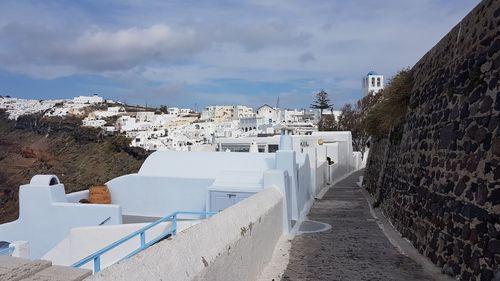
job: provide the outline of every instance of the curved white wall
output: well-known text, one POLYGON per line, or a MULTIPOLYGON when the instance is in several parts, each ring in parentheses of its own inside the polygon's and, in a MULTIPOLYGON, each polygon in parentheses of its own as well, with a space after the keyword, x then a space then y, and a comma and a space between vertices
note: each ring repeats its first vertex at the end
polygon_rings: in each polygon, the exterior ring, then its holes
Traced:
POLYGON ((171 151, 157 151, 150 155, 143 164, 138 174, 145 176, 154 176, 184 178, 214 178, 220 171, 237 171, 246 170, 259 171, 263 172, 267 170, 275 168, 274 154, 270 153, 254 153, 250 154, 244 153, 225 153, 203 152, 190 152, 190 153, 171 151))
MULTIPOLYGON (((131 174, 116 178, 106 183, 110 190, 112 203, 121 206, 123 214, 130 215, 137 215, 159 217, 164 216, 176 211, 206 211, 206 202, 207 188, 213 183, 214 179, 188 178, 162 177, 156 176, 148 176, 137 174, 131 174)), ((191 153, 183 153, 186 155, 191 153)))

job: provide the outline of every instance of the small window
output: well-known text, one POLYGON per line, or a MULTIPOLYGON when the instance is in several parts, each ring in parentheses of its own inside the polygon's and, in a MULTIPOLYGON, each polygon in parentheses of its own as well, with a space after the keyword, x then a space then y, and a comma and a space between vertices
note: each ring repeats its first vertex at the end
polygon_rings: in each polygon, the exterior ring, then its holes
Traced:
POLYGON ((371 80, 371 86, 374 87, 375 85, 375 78, 372 77, 371 80))
POLYGON ((269 113, 272 113, 271 109, 270 111, 269 109, 269 113))
POLYGON ((49 184, 50 186, 59 184, 59 182, 57 178, 56 177, 52 177, 49 184))
POLYGON ((377 79, 377 87, 381 87, 381 81, 380 77, 378 78, 377 79))
POLYGON ((279 146, 274 144, 269 144, 268 147, 268 152, 271 153, 276 152, 279 148, 279 146))

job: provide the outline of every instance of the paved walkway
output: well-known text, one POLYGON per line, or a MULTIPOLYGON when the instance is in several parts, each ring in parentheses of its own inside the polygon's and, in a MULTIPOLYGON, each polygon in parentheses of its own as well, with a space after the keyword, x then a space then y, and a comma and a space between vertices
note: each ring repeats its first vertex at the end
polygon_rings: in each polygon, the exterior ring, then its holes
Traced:
POLYGON ((292 241, 292 246, 290 254, 290 260, 282 280, 410 280, 434 280, 418 264, 411 259, 399 253, 383 233, 372 216, 367 202, 360 189, 356 184, 362 171, 354 173, 354 174, 330 188, 322 199, 315 202, 308 215, 309 219, 330 224, 332 229, 319 233, 298 235, 292 241))

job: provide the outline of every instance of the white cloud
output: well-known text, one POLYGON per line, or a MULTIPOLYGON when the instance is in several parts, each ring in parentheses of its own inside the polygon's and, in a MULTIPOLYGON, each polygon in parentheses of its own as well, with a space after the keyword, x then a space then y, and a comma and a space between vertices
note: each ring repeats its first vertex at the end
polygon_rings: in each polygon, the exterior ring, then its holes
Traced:
MULTIPOLYGON (((456 0, 449 2, 442 0, 399 0, 369 1, 320 0, 314 1, 298 0, 194 1, 113 1, 105 3, 97 0, 60 2, 45 1, 35 4, 23 1, 4 0, 0 4, 0 68, 38 78, 49 79, 83 73, 97 74, 129 86, 134 93, 144 91, 152 84, 166 84, 159 92, 177 93, 191 86, 210 85, 214 80, 239 79, 249 82, 292 83, 297 80, 315 81, 314 85, 300 85, 306 89, 319 88, 332 89, 345 95, 359 92, 359 78, 371 68, 389 76, 399 69, 412 65, 461 19, 479 0, 456 0)), ((296 88, 291 96, 295 101, 306 96, 298 94, 303 88, 296 88)), ((226 99, 231 95, 220 93, 226 99)))
POLYGON ((169 26, 160 24, 141 29, 135 27, 116 31, 93 30, 87 31, 76 39, 74 43, 67 46, 65 57, 67 63, 77 63, 89 70, 103 70, 128 69, 134 66, 151 62, 157 60, 164 62, 177 60, 193 54, 201 50, 200 42, 197 41, 196 31, 189 29, 183 29, 175 30, 169 26))

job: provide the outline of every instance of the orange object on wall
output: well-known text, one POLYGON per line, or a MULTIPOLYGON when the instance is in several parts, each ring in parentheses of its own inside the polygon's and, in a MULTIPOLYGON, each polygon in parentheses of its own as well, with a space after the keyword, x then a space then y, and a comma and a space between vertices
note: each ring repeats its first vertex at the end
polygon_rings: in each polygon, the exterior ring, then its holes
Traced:
POLYGON ((90 203, 99 204, 110 204, 111 202, 111 194, 107 186, 105 185, 100 185, 98 186, 92 186, 89 190, 89 199, 90 203))

